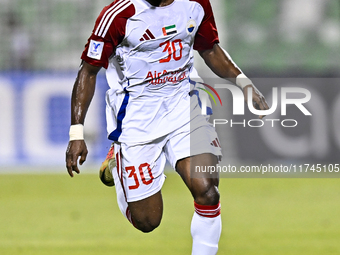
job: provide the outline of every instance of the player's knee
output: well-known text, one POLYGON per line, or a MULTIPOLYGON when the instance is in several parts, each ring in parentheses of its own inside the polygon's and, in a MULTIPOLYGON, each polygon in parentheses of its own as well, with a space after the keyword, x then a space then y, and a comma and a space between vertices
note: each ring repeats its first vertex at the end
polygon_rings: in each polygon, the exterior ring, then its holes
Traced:
POLYGON ((203 205, 215 205, 219 203, 220 197, 220 195, 217 186, 213 185, 206 187, 198 191, 194 197, 196 203, 203 205))
POLYGON ((151 221, 149 218, 142 220, 134 220, 134 224, 137 229, 145 233, 147 233, 151 232, 155 229, 160 225, 160 220, 155 219, 151 219, 151 221))

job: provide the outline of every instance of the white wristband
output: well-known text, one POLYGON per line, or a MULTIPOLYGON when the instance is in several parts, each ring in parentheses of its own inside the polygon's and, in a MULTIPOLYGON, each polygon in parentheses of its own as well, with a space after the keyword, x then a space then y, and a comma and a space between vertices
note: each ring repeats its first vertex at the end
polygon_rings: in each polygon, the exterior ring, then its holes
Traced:
POLYGON ((75 124, 77 125, 72 125, 70 126, 69 135, 69 141, 78 140, 84 140, 84 138, 83 125, 81 124, 75 124))
POLYGON ((239 74, 236 78, 236 85, 240 86, 242 89, 247 86, 249 85, 253 85, 252 81, 245 75, 243 73, 239 74))

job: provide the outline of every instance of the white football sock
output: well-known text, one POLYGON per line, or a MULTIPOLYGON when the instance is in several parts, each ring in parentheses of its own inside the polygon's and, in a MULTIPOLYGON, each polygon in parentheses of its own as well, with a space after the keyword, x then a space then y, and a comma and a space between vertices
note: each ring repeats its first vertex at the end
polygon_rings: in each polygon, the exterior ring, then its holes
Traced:
POLYGON ((195 203, 195 212, 192 219, 191 226, 191 233, 193 240, 192 255, 215 255, 218 250, 218 243, 220 238, 222 226, 221 222, 220 207, 220 203, 214 206, 205 206, 199 205, 195 203))

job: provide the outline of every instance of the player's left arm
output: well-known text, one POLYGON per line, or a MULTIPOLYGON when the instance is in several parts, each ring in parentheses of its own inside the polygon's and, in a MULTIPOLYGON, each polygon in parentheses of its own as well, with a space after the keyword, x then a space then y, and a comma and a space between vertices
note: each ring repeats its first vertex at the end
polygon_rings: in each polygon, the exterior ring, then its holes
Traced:
MULTIPOLYGON (((248 88, 252 88, 252 94, 253 104, 256 109, 261 110, 265 110, 269 109, 268 105, 264 97, 260 91, 254 86, 250 79, 248 79, 236 65, 224 50, 215 42, 213 48, 206 50, 199 51, 199 53, 204 60, 208 67, 217 75, 222 78, 227 79, 234 83, 238 85, 242 88, 244 93, 245 101, 247 101, 248 95, 248 88)), ((260 118, 264 118, 263 114, 260 118)))

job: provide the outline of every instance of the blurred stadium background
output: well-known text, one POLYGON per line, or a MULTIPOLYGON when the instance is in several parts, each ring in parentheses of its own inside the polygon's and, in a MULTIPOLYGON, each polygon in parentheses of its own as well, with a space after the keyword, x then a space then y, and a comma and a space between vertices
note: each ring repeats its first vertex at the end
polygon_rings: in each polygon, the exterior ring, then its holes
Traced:
MULTIPOLYGON (((0 170, 9 165, 28 165, 63 164, 65 147, 68 139, 70 94, 79 64, 79 58, 88 37, 92 30, 95 19, 103 6, 111 1, 57 0, 40 1, 0 0, 0 31, 2 35, 0 39, 0 106, 2 110, 0 114, 0 170)), ((251 77, 322 77, 332 78, 339 77, 340 63, 340 26, 339 1, 331 0, 279 0, 275 1, 251 0, 212 1, 223 47, 230 53, 237 64, 251 77)), ((90 149, 89 162, 100 162, 109 145, 106 138, 103 96, 107 87, 103 71, 98 79, 97 94, 91 107, 85 130, 90 149)), ((316 85, 315 90, 320 92, 326 109, 333 107, 339 98, 332 92, 332 103, 320 87, 316 85)), ((246 154, 241 156, 238 150, 232 151, 225 147, 225 158, 244 159, 251 155, 246 154)), ((330 142, 335 139, 338 143, 329 146, 329 152, 335 145, 338 152, 340 145, 340 138, 333 135, 327 138, 330 142)), ((199 59, 197 65, 202 76, 210 76, 199 59)), ((229 143, 243 137, 234 136, 235 131, 225 131, 231 139, 229 143)), ((255 83, 265 93, 270 92, 270 86, 255 83)), ((285 154, 276 153, 272 158, 285 159, 285 154)), ((333 86, 332 90, 338 90, 338 86, 333 86)))
MULTIPOLYGON (((176 174, 169 172, 163 191, 165 210, 162 226, 153 233, 144 235, 135 230, 122 217, 115 202, 113 189, 106 188, 99 182, 97 174, 81 175, 72 180, 67 176, 64 161, 70 121, 70 95, 80 61, 80 55, 98 14, 103 6, 109 4, 109 0, 0 0, 0 229, 0 254, 8 255, 73 254, 122 254, 189 254, 191 241, 189 228, 193 209, 191 196, 176 174), (34 174, 42 171, 46 173, 63 173, 59 174, 34 174)), ((340 143, 340 92, 339 88, 340 64, 340 2, 335 0, 211 0, 214 9, 222 44, 245 73, 252 78, 264 94, 270 97, 271 86, 293 86, 304 87, 311 90, 315 105, 310 106, 313 111, 313 120, 302 121, 297 129, 234 129, 219 127, 221 136, 226 142, 223 146, 225 160, 238 163, 248 162, 263 163, 268 162, 339 163, 340 143)), ((302 255, 339 254, 339 210, 340 187, 338 179, 234 179, 222 178, 220 187, 224 226, 220 244, 220 254, 302 255)), ((90 152, 88 160, 82 168, 83 173, 94 173, 105 156, 110 143, 106 139, 104 108, 104 95, 107 87, 103 70, 98 77, 97 91, 85 124, 86 138, 90 152)), ((196 66, 203 77, 213 77, 198 59, 196 66)), ((293 109, 289 118, 300 118, 293 109)), ((223 102, 228 101, 228 95, 223 95, 223 102)))

